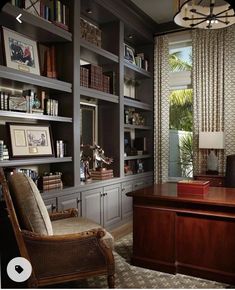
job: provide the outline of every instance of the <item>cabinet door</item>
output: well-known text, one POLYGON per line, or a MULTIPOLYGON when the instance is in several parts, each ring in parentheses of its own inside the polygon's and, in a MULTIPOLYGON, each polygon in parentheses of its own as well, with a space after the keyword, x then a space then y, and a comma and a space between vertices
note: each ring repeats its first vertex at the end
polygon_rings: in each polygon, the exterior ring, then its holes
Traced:
POLYGON ((59 210, 64 210, 72 208, 78 209, 78 213, 79 217, 81 213, 80 203, 81 205, 80 198, 80 193, 74 193, 76 194, 72 194, 64 196, 58 198, 58 206, 59 210))
POLYGON ((55 211, 57 211, 57 199, 55 198, 51 198, 49 199, 45 199, 44 202, 47 209, 49 213, 51 213, 55 211))
POLYGON ((126 195, 127 193, 132 191, 133 189, 133 183, 131 180, 130 182, 126 182, 122 183, 121 204, 122 202, 122 217, 123 219, 127 218, 131 216, 133 211, 132 198, 133 197, 129 197, 126 195))
POLYGON ((104 206, 104 227, 110 226, 120 221, 121 219, 121 188, 120 184, 116 184, 118 185, 115 185, 104 187, 104 194, 103 198, 104 206))
POLYGON ((96 188, 98 189, 88 190, 90 191, 85 191, 81 193, 82 197, 82 217, 88 218, 89 219, 101 225, 103 225, 103 213, 102 215, 103 209, 103 203, 100 201, 103 201, 103 188, 96 188))

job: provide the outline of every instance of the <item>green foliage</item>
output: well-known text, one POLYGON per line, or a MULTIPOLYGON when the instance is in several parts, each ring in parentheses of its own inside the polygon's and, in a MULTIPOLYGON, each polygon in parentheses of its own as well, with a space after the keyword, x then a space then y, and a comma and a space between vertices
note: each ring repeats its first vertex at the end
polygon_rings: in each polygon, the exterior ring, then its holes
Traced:
POLYGON ((177 52, 171 53, 169 58, 169 62, 171 70, 175 72, 178 71, 185 71, 190 70, 192 69, 192 65, 189 63, 181 59, 181 52, 179 51, 177 52))
POLYGON ((186 89, 184 90, 176 90, 171 93, 170 98, 170 129, 180 130, 187 131, 192 131, 193 125, 193 94, 192 89, 186 89))
POLYGON ((180 142, 179 148, 180 152, 180 163, 182 171, 182 176, 187 177, 192 177, 193 165, 193 135, 189 133, 187 134, 184 135, 186 136, 181 137, 180 142))

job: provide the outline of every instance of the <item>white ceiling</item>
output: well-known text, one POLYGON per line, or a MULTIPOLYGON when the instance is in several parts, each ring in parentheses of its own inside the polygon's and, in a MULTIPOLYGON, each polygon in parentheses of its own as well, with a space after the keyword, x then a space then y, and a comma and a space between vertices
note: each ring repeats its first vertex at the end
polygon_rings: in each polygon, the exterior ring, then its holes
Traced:
POLYGON ((148 15, 156 22, 159 23, 163 23, 173 21, 173 18, 175 14, 175 9, 176 1, 174 0, 130 0, 148 15))

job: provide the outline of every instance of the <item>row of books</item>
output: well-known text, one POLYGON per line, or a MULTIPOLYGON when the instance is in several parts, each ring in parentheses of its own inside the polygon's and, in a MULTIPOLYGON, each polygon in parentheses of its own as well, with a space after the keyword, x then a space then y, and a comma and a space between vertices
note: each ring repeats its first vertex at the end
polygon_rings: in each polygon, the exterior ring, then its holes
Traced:
POLYGON ((49 1, 41 0, 11 0, 12 5, 19 7, 19 8, 27 10, 28 12, 52 22, 57 25, 66 30, 68 30, 69 18, 69 11, 68 7, 59 0, 47 0, 49 1))
POLYGON ((125 161, 124 167, 124 171, 125 175, 130 175, 139 173, 143 173, 145 170, 144 165, 144 161, 142 159, 138 159, 136 160, 131 160, 125 161))
POLYGON ((23 173, 31 178, 32 178, 32 179, 35 183, 37 186, 39 175, 38 177, 38 173, 34 170, 26 168, 22 168, 8 167, 10 168, 5 168, 4 170, 6 178, 8 179, 10 175, 14 174, 15 173, 19 173, 17 172, 23 173))
POLYGON ((32 90, 26 90, 24 91, 23 91, 22 95, 12 95, 6 92, 1 91, 0 94, 0 110, 15 111, 31 113, 36 113, 35 100, 36 95, 35 94, 32 90))
POLYGON ((46 104, 45 109, 45 114, 47 115, 54 116, 58 116, 58 100, 52 99, 45 99, 46 104))
POLYGON ((27 91, 23 91, 22 95, 12 95, 8 93, 1 91, 0 94, 0 110, 14 111, 21 112, 39 114, 43 114, 55 116, 58 116, 58 100, 48 98, 48 99, 45 98, 45 94, 42 94, 43 97, 40 102, 37 98, 36 94, 31 90, 25 90, 27 91), (41 104, 41 109, 40 107, 41 104))
POLYGON ((62 140, 57 140, 56 143, 56 157, 59 158, 64 158, 62 157, 66 156, 66 143, 62 140))
POLYGON ((149 66, 148 61, 145 57, 144 53, 138 53, 137 55, 136 53, 135 59, 135 63, 138 67, 143 69, 147 71, 149 70, 149 66))
POLYGON ((0 161, 7 160, 9 160, 9 152, 7 147, 3 140, 0 140, 0 161))
POLYGON ((113 72, 104 72, 103 74, 103 70, 102 67, 96 65, 90 64, 88 65, 84 65, 80 67, 80 85, 86 87, 87 87, 101 91, 105 92, 106 93, 116 94, 115 83, 115 73, 113 72))
POLYGON ((59 172, 55 172, 57 173, 51 173, 48 175, 44 175, 40 177, 38 181, 38 185, 39 189, 43 190, 44 191, 48 191, 58 189, 63 189, 63 183, 61 178, 62 174, 59 172))
POLYGON ((111 169, 104 169, 102 170, 95 170, 91 171, 91 178, 94 180, 104 180, 109 179, 114 177, 113 172, 113 170, 111 169))

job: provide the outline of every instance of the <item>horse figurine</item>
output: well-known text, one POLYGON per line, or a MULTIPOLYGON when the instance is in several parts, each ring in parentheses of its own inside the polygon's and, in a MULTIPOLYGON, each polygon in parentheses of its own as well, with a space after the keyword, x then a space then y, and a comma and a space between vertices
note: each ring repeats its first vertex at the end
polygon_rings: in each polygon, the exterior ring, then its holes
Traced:
POLYGON ((113 162, 113 158, 107 157, 104 155, 104 151, 100 146, 95 144, 93 148, 94 152, 93 154, 94 160, 95 160, 97 165, 97 169, 102 169, 103 167, 104 162, 105 164, 109 165, 113 162))

